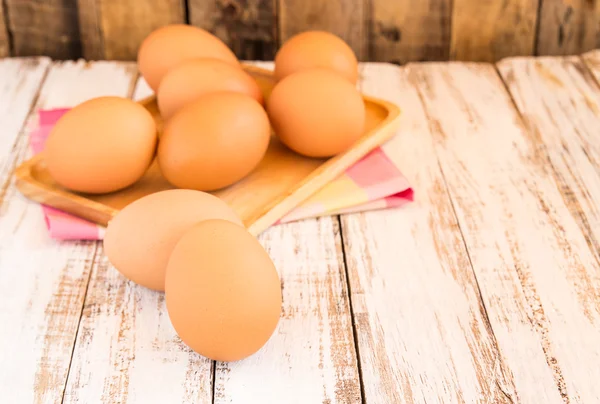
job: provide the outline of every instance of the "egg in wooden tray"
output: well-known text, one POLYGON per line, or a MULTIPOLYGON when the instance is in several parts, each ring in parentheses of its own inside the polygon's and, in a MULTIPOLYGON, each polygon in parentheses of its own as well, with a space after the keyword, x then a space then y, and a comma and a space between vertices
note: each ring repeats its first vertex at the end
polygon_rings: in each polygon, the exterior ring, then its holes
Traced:
POLYGON ((259 350, 274 332, 281 303, 277 271, 255 237, 394 134, 398 124, 399 111, 396 105, 360 94, 355 82, 359 74, 355 56, 345 43, 331 34, 315 31, 298 35, 283 46, 275 61, 275 72, 239 62, 225 44, 204 29, 183 25, 172 25, 157 29, 144 40, 138 54, 139 72, 156 94, 137 103, 118 97, 103 97, 82 103, 69 110, 52 129, 44 151, 17 168, 17 187, 29 198, 108 227, 104 241, 107 258, 123 276, 147 288, 166 293, 170 317, 185 343, 201 354, 220 360, 239 360, 259 350), (208 299, 193 292, 199 287, 225 291, 238 290, 228 297, 208 299), (235 278, 242 280, 229 288, 225 283, 235 278), (221 324, 212 320, 229 319, 221 324), (209 247, 194 248, 199 243, 209 247))

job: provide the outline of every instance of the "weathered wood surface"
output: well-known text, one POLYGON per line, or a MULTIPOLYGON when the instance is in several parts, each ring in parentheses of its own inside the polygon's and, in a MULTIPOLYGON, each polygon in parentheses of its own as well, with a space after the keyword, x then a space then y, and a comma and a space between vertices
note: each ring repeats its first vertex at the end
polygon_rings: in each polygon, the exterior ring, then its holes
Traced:
MULTIPOLYGON (((580 227, 580 218, 574 215, 568 202, 567 190, 560 186, 547 163, 548 158, 538 134, 527 131, 494 68, 488 65, 439 64, 410 67, 414 83, 418 88, 424 102, 436 143, 436 149, 488 314, 505 364, 512 374, 517 397, 524 402, 597 402, 600 398, 598 384, 592 381, 598 379, 599 322, 598 265, 597 252, 591 249, 580 227)), ((560 174, 569 182, 567 172, 560 174)))
POLYGON ((0 362, 15 365, 0 367, 1 402, 75 402, 363 403, 592 403, 600 401, 600 327, 600 266, 599 262, 600 148, 597 135, 600 117, 600 87, 592 75, 599 72, 596 52, 578 58, 508 59, 495 66, 486 64, 439 63, 399 67, 381 64, 362 65, 362 91, 397 103, 405 113, 398 136, 383 147, 399 163, 417 191, 417 202, 406 208, 309 220, 273 227, 259 237, 281 273, 284 300, 283 315, 275 335, 259 353, 238 363, 215 363, 192 352, 178 339, 168 319, 162 295, 129 283, 108 263, 98 242, 62 243, 48 239, 39 206, 22 198, 13 186, 12 169, 28 155, 25 122, 39 108, 69 106, 103 93, 143 98, 151 92, 143 80, 137 80, 133 63, 50 63, 48 59, 8 59, 0 61, 0 181, 0 296, 0 362))
POLYGON ((413 206, 394 211, 382 211, 343 216, 341 220, 353 311, 365 393, 366 403, 464 403, 509 402, 508 397, 515 397, 513 381, 499 352, 484 309, 470 262, 453 210, 444 178, 438 163, 431 131, 417 91, 408 80, 407 70, 388 65, 372 64, 363 69, 363 91, 398 104, 404 113, 398 136, 383 147, 389 156, 403 167, 404 173, 416 187, 416 202, 413 206))
POLYGON ((70 106, 94 96, 109 94, 126 95, 134 72, 121 66, 105 62, 94 65, 70 62, 55 64, 46 72, 49 63, 48 59, 34 60, 7 60, 2 62, 2 80, 6 80, 1 97, 3 115, 2 160, 2 202, 0 214, 0 286, 2 294, 0 340, 1 357, 0 386, 3 396, 2 400, 8 403, 60 403, 63 394, 93 258, 96 252, 96 243, 58 243, 48 238, 40 206, 23 199, 13 185, 12 169, 29 155, 27 131, 21 122, 30 111, 33 119, 36 109, 70 106), (40 85, 45 73, 45 80, 40 90, 40 85))
POLYGON ((161 26, 173 23, 185 23, 185 0, 139 0, 133 1, 111 0, 78 0, 79 20, 82 32, 83 52, 86 59, 136 60, 138 48, 145 37, 155 29, 161 26))
POLYGON ((568 55, 579 54, 600 47, 600 3, 596 0, 542 0, 539 18, 539 33, 537 39, 537 55, 568 55))
POLYGON ((533 55, 534 51, 536 35, 536 24, 538 16, 538 3, 543 0, 518 0, 496 1, 466 0, 454 0, 453 4, 451 45, 450 54, 453 60, 481 61, 494 62, 507 56, 520 55, 533 55))
POLYGON ((280 44, 294 35, 306 30, 324 30, 334 33, 344 40, 354 51, 359 60, 367 60, 367 36, 365 8, 362 0, 329 1, 315 0, 278 0, 279 34, 280 44))
MULTIPOLYGON (((554 222, 556 245, 564 256, 561 268, 557 268, 553 284, 539 287, 540 299, 547 293, 547 300, 540 302, 547 307, 559 306, 548 311, 549 331, 554 333, 555 355, 563 377, 565 391, 573 397, 578 397, 584 402, 596 402, 600 400, 600 388, 595 381, 600 379, 600 281, 600 144, 598 136, 600 125, 600 93, 598 85, 578 57, 567 58, 508 59, 498 65, 529 132, 531 145, 538 150, 537 161, 554 183, 563 198, 556 208, 549 204, 546 207, 548 218, 554 222)), ((545 271, 545 276, 553 277, 552 267, 545 271)))
POLYGON ((595 50, 586 53, 582 55, 582 59, 588 69, 594 77, 600 86, 600 50, 595 50))
POLYGON ((380 0, 372 0, 371 5, 371 16, 368 21, 369 43, 369 60, 404 64, 411 61, 445 60, 449 59, 451 22, 451 13, 452 9, 450 0, 421 0, 417 1, 407 0, 398 1, 380 0))
POLYGON ((356 52, 360 60, 385 61, 400 63, 444 60, 495 61, 508 56, 577 54, 600 46, 600 3, 596 0, 420 0, 416 1, 404 0, 187 0, 4 0, 0 9, 0 41, 0 55, 46 55, 61 59, 84 57, 88 59, 135 60, 138 46, 145 36, 155 28, 169 23, 187 23, 207 29, 215 34, 231 47, 241 60, 271 60, 282 43, 292 35, 307 29, 326 29, 342 37, 356 52))
POLYGON ((243 0, 188 0, 189 20, 191 24, 207 30, 213 33, 227 44, 239 58, 246 60, 273 60, 278 46, 277 17, 277 0, 257 0, 251 1, 243 0))
POLYGON ((81 56, 81 45, 79 35, 79 27, 77 19, 77 8, 75 2, 70 0, 4 0, 2 4, 5 4, 4 15, 12 40, 12 56, 24 56, 41 55, 48 56, 54 59, 75 59, 81 56))

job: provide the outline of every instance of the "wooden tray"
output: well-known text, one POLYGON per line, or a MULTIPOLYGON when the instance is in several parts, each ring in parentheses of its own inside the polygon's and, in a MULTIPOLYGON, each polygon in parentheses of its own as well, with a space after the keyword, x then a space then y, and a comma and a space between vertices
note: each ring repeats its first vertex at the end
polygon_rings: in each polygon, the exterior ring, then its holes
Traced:
MULTIPOLYGON (((276 138, 272 137, 266 156, 256 169, 242 180, 226 188, 213 193, 228 203, 240 216, 251 233, 257 235, 280 219, 375 148, 393 136, 398 126, 400 110, 394 105, 379 99, 363 96, 366 106, 367 116, 364 134, 353 147, 344 153, 328 159, 314 159, 301 156, 284 147, 276 138)), ((21 193, 30 199, 72 214, 99 224, 104 225, 125 206, 143 196, 159 191, 173 188, 162 176, 155 159, 143 178, 130 187, 114 193, 99 195, 78 194, 62 188, 55 183, 46 169, 42 152, 22 164, 16 170, 16 184, 21 193)), ((252 66, 243 67, 256 79, 267 99, 274 84, 272 72, 252 66)), ((140 101, 155 117, 160 135, 162 123, 154 96, 140 101)))

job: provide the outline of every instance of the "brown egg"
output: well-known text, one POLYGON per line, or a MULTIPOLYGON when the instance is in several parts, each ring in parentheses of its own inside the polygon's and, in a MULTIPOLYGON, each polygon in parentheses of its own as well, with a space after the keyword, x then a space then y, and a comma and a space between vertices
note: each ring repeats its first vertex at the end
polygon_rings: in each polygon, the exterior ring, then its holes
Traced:
POLYGON ((185 344, 203 356, 217 361, 234 361, 242 359, 256 352, 269 340, 279 321, 282 299, 279 277, 272 261, 259 242, 243 228, 224 220, 207 220, 193 227, 178 242, 169 260, 166 277, 166 303, 169 316, 176 331, 185 344))
POLYGON ((154 290, 164 291, 165 271, 169 257, 174 247, 184 233, 194 225, 204 220, 219 218, 241 225, 241 220, 226 203, 213 195, 197 191, 174 189, 151 194, 135 201, 124 208, 109 222, 104 239, 104 250, 109 260, 122 275, 138 284, 154 290))
POLYGON ((221 60, 239 68, 239 62, 235 55, 219 38, 200 28, 183 24, 172 24, 156 29, 145 38, 139 48, 137 61, 140 72, 152 89, 156 91, 164 75, 172 68, 187 60, 198 58, 213 58, 221 60))
POLYGON ((296 35, 291 38, 284 43, 277 53, 275 59, 275 76, 276 80, 280 80, 289 75, 302 70, 313 68, 325 68, 330 69, 349 80, 354 85, 358 79, 358 65, 356 56, 353 51, 342 39, 335 35, 324 31, 307 31, 296 35))
POLYGON ((311 157, 327 157, 335 155, 348 149, 362 136, 365 122, 365 108, 363 99, 355 87, 343 78, 327 69, 309 69, 288 76, 275 86, 267 102, 267 110, 275 133, 285 145, 300 154, 311 157))
POLYGON ((49 173, 58 184, 73 191, 88 193, 106 193, 119 190, 131 185, 143 176, 153 159, 157 141, 156 126, 151 114, 141 105, 128 99, 118 97, 108 96, 89 100, 78 105, 63 115, 53 128, 45 144, 44 159, 49 173))
POLYGON ((158 163, 165 178, 176 187, 208 191, 219 189, 234 183, 246 176, 256 167, 266 153, 270 136, 270 126, 266 112, 256 100, 248 96, 231 92, 221 92, 207 95, 181 109, 166 123, 158 148, 158 163))
POLYGON ((237 92, 248 95, 262 104, 263 100, 262 93, 257 83, 249 74, 237 67, 217 59, 203 59, 196 59, 184 62, 171 70, 165 75, 157 91, 157 101, 163 119, 169 119, 173 114, 184 106, 206 94, 223 91, 237 92))

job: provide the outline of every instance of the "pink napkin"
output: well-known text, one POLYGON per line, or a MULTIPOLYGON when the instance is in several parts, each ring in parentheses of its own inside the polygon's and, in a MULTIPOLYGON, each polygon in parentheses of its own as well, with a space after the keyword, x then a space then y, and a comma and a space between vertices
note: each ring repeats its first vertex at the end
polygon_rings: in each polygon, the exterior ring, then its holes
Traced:
MULTIPOLYGON (((413 200, 413 191, 408 182, 394 163, 381 148, 377 148, 350 168, 346 172, 281 219, 278 223, 285 223, 307 218, 404 206, 413 200)), ((42 204, 44 216, 50 236, 55 239, 68 240, 102 240, 106 228, 42 204)), ((35 154, 43 150, 45 141, 53 126, 69 108, 39 110, 37 124, 30 132, 30 146, 35 154)))

